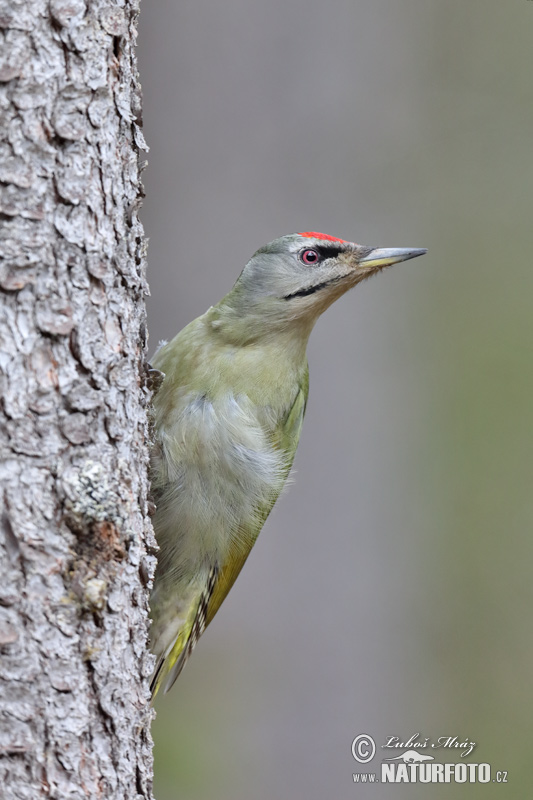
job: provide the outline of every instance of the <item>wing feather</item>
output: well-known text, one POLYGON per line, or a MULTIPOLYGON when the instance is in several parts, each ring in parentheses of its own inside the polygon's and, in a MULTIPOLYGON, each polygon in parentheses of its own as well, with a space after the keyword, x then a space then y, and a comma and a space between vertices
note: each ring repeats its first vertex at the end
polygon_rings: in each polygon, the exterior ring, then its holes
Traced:
MULTIPOLYGON (((206 626, 212 620, 234 583, 250 553, 251 549, 271 510, 280 492, 271 497, 269 502, 256 510, 256 524, 253 530, 241 531, 241 535, 235 539, 243 545, 237 545, 231 549, 228 560, 221 566, 217 582, 209 602, 206 626)), ((306 372, 306 380, 300 388, 292 405, 287 415, 282 421, 275 433, 273 439, 274 446, 284 452, 286 456, 286 479, 292 466, 300 434, 306 407, 308 388, 308 377, 306 372)))

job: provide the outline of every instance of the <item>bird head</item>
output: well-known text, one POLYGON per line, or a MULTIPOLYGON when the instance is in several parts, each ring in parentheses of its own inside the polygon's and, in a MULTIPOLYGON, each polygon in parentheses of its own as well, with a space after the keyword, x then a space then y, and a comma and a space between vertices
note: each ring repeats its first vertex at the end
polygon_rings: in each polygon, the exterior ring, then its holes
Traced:
POLYGON ((389 266, 424 254, 426 249, 400 248, 374 248, 315 232, 304 232, 282 236, 259 249, 245 266, 232 291, 220 303, 218 308, 230 310, 245 324, 245 320, 258 327, 257 332, 262 335, 268 330, 286 329, 295 326, 310 331, 318 316, 338 298, 361 281, 389 266))

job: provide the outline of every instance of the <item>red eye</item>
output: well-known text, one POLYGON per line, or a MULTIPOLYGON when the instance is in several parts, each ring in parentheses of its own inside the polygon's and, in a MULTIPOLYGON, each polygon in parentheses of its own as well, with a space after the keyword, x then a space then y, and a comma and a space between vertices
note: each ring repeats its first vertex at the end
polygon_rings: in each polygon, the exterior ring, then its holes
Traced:
POLYGON ((313 249, 305 249, 300 255, 302 262, 306 264, 311 265, 318 263, 320 259, 320 255, 318 251, 313 249))

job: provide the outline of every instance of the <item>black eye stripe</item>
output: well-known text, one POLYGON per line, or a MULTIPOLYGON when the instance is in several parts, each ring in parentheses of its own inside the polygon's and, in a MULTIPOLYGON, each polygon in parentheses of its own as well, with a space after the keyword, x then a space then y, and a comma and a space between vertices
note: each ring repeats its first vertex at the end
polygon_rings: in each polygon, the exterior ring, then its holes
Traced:
POLYGON ((344 252, 344 248, 337 247, 333 245, 332 246, 326 245, 320 245, 320 246, 312 248, 317 250, 320 254, 322 259, 334 258, 338 257, 340 253, 344 252))
POLYGON ((312 247, 304 248, 300 253, 306 252, 307 250, 311 250, 315 251, 319 254, 319 258, 316 263, 322 260, 338 257, 340 253, 344 252, 345 248, 339 247, 333 245, 313 245, 312 247))

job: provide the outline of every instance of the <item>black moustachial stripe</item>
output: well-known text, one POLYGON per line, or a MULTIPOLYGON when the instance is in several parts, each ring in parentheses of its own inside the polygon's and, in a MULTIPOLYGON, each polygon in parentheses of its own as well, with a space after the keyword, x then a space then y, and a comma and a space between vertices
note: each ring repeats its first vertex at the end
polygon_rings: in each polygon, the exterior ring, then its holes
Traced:
POLYGON ((338 282, 342 279, 343 276, 338 276, 328 281, 327 281, 307 287, 301 289, 295 292, 285 296, 283 299, 288 300, 298 297, 304 297, 312 294, 328 286, 338 282))

